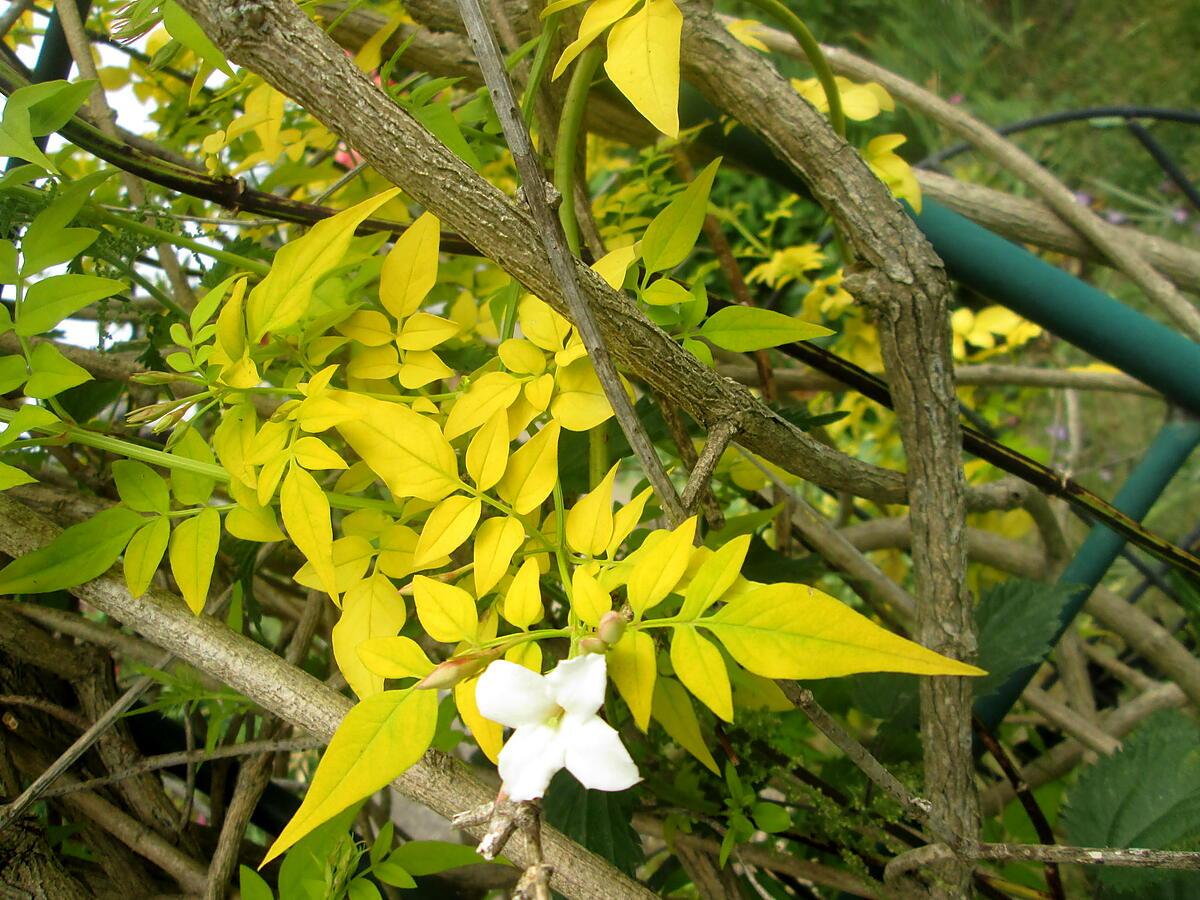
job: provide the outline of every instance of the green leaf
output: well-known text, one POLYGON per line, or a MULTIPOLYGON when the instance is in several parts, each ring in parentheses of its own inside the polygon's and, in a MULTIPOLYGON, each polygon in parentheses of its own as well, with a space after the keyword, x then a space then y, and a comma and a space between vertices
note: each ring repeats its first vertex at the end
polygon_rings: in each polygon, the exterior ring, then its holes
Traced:
POLYGON ((660 278, 645 289, 641 294, 641 300, 653 306, 667 306, 691 301, 692 296, 684 286, 668 278, 660 278))
POLYGON ((125 285, 120 281, 96 276, 75 274, 62 274, 43 279, 32 285, 27 292, 20 309, 15 326, 18 335, 28 337, 51 330, 62 321, 95 301, 109 297, 125 289, 125 285))
POLYGON ((652 716, 664 729, 670 738, 690 753, 714 774, 720 774, 719 768, 704 740, 695 711, 685 689, 676 681, 665 676, 656 680, 653 692, 652 716))
POLYGON ((632 791, 610 792, 588 790, 565 770, 559 772, 551 782, 543 801, 545 821, 596 854, 608 860, 620 870, 631 876, 644 861, 641 840, 631 825, 635 808, 632 791))
POLYGON ((123 566, 126 583, 131 595, 135 597, 141 597, 148 588, 166 552, 171 534, 170 523, 166 517, 160 516, 143 526, 133 535, 125 549, 123 566))
POLYGON ((92 376, 84 369, 64 357, 53 343, 41 343, 33 348, 30 359, 30 366, 32 373, 25 386, 25 392, 27 396, 38 399, 48 398, 90 380, 92 376))
POLYGON ((316 827, 351 805, 381 789, 418 761, 431 742, 437 719, 437 696, 435 691, 403 690, 376 694, 353 707, 337 729, 319 765, 300 808, 269 849, 263 863, 267 863, 316 827))
POLYGON ((382 895, 377 887, 370 881, 361 876, 350 882, 348 893, 348 900, 382 900, 382 895))
POLYGON ((717 311, 704 322, 699 333, 705 338, 722 349, 740 352, 753 351, 832 334, 832 330, 771 310, 740 306, 730 306, 717 311))
POLYGON ((1011 579, 986 590, 974 613, 979 631, 978 643, 979 647, 978 664, 989 673, 975 684, 976 696, 983 696, 996 690, 1016 671, 1041 662, 1051 650, 1051 645, 1059 626, 1059 610, 1070 588, 1020 579, 1011 579))
POLYGON ((268 883, 253 870, 244 865, 239 865, 239 890, 242 900, 274 900, 274 896, 268 883))
POLYGON ((487 862, 471 846, 441 841, 430 840, 428 841, 410 841, 400 846, 388 857, 388 861, 393 862, 403 867, 410 875, 418 877, 436 874, 451 869, 474 864, 487 862))
POLYGON ((58 130, 70 120, 88 97, 96 84, 94 80, 86 79, 74 82, 59 80, 32 85, 14 92, 9 99, 9 104, 18 103, 25 104, 28 111, 31 131, 36 136, 42 136, 58 130))
POLYGON ((169 556, 172 573, 188 606, 198 615, 202 612, 207 599, 220 538, 220 516, 216 509, 209 507, 176 526, 170 538, 169 556))
POLYGON ((656 216, 647 229, 639 247, 646 270, 651 273, 674 268, 688 256, 698 239, 707 210, 708 197, 714 177, 722 159, 716 158, 702 170, 687 188, 656 216))
POLYGON ((16 440, 20 434, 39 428, 46 428, 59 423, 59 419, 50 411, 42 407, 32 404, 23 404, 16 410, 4 431, 0 433, 0 447, 4 447, 16 440))
POLYGON ((133 509, 141 512, 166 513, 169 509, 169 490, 165 479, 146 464, 132 460, 117 460, 112 466, 115 483, 119 495, 124 503, 133 509))
MULTIPOLYGON (((1071 844, 1099 847, 1200 850, 1200 727, 1176 710, 1158 712, 1123 741, 1122 750, 1087 767, 1070 792, 1061 819, 1071 844)), ((1099 883, 1100 891, 1095 896, 1163 900, 1181 900, 1200 896, 1200 871, 1124 869, 1088 866, 1088 875, 1099 883)))
POLYGON ((5 463, 0 463, 0 491, 5 491, 12 487, 24 484, 33 483, 37 481, 30 474, 19 468, 5 463))
POLYGON ((23 272, 26 276, 70 260, 93 242, 100 232, 89 228, 67 228, 70 222, 75 218, 95 187, 113 174, 111 170, 97 172, 62 187, 52 203, 35 217, 22 238, 23 272))
POLYGON ((198 57, 214 69, 218 69, 230 76, 235 75, 225 57, 194 20, 173 0, 162 5, 162 24, 170 36, 189 49, 198 57))
POLYGON ((412 888, 416 886, 414 878, 400 865, 388 858, 373 867, 372 874, 381 881, 391 886, 399 888, 412 888))
MULTIPOLYGON (((172 470, 170 480, 172 492, 179 503, 185 506, 197 506, 207 503, 215 487, 215 480, 210 477, 176 468, 172 470)), ((188 427, 170 451, 172 455, 199 462, 214 464, 215 458, 208 444, 195 429, 188 427)))
POLYGON ((762 801, 754 804, 751 809, 751 815, 756 826, 761 830, 770 834, 786 831, 791 825, 791 818, 786 809, 774 803, 762 801))
POLYGON ((134 511, 121 507, 114 507, 101 512, 89 520, 67 528, 48 545, 16 559, 0 571, 0 594, 42 593, 70 588, 94 579, 103 574, 113 565, 136 529, 144 523, 144 518, 134 511))
POLYGON ((24 384, 28 376, 26 361, 22 356, 16 355, 0 356, 0 393, 8 393, 24 384))

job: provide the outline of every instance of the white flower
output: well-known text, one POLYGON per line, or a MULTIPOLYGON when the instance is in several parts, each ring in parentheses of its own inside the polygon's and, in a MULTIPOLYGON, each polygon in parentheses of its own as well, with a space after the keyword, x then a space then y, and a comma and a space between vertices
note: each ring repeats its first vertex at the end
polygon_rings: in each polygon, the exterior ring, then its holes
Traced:
POLYGON ((484 717, 515 729, 499 755, 499 770, 505 791, 513 801, 528 801, 543 796, 553 775, 565 767, 588 789, 611 791, 625 790, 640 780, 639 772, 620 740, 617 732, 597 716, 606 688, 606 660, 603 655, 589 654, 562 662, 545 677, 503 659, 491 663, 476 686, 476 705, 484 717))

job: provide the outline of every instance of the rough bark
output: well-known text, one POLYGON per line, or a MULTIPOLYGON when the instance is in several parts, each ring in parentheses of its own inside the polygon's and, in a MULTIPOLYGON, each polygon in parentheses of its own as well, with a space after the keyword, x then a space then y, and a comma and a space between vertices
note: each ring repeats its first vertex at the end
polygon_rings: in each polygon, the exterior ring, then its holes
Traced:
MULTIPOLYGON (((693 5, 685 6, 684 63, 686 75, 716 107, 736 117, 763 138, 777 156, 802 177, 866 267, 847 281, 850 292, 873 310, 908 466, 907 483, 911 507, 912 549, 918 606, 918 641, 953 658, 971 659, 976 649, 971 599, 965 588, 965 489, 961 464, 961 440, 950 347, 949 308, 951 293, 942 263, 891 194, 856 154, 771 66, 735 40, 710 14, 693 5)), ((947 827, 962 840, 973 840, 978 830, 978 806, 972 753, 970 680, 958 678, 926 678, 921 685, 926 792, 947 827)), ((953 860, 941 868, 934 896, 959 897, 970 887, 971 867, 953 860)))

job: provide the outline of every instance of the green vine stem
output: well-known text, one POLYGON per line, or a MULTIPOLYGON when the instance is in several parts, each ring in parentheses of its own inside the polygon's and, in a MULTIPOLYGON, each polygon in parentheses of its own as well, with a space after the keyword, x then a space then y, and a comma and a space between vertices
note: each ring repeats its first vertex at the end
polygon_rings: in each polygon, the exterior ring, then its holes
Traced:
POLYGON ((557 12, 550 15, 544 22, 537 51, 531 66, 524 95, 521 102, 522 114, 527 128, 532 126, 536 95, 550 62, 550 54, 562 14, 557 12))
POLYGON ((597 68, 604 52, 601 46, 593 45, 581 54, 574 67, 565 99, 560 120, 554 159, 554 184, 560 195, 559 216, 571 254, 578 257, 580 253, 579 227, 574 204, 574 196, 576 168, 575 163, 579 137, 582 128, 588 93, 597 68))
POLYGON ((830 121, 838 136, 845 137, 846 123, 839 90, 833 73, 815 37, 802 20, 779 0, 747 0, 751 5, 772 16, 782 23, 800 46, 813 69, 824 90, 829 105, 830 121))

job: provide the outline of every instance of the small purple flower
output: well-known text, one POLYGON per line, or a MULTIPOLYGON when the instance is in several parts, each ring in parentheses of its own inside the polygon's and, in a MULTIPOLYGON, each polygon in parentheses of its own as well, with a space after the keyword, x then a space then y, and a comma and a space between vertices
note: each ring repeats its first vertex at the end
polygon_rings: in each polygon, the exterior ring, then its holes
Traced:
POLYGON ((1108 210, 1104 215, 1105 220, 1110 224, 1115 225, 1122 225, 1128 223, 1128 216, 1120 211, 1112 210, 1108 210))
POLYGON ((1188 210, 1181 206, 1179 206, 1172 209, 1170 215, 1171 219, 1177 224, 1183 225, 1188 221, 1189 215, 1188 210))
POLYGON ((1066 427, 1062 425, 1053 425, 1046 428, 1046 433, 1055 440, 1064 441, 1068 439, 1069 433, 1066 427))
POLYGON ((953 105, 959 105, 963 103, 965 99, 964 95, 961 93, 955 93, 948 98, 948 102, 953 105))
POLYGON ((1091 206, 1093 202, 1093 198, 1092 195, 1084 191, 1075 191, 1074 196, 1075 200, 1082 205, 1087 206, 1091 206))

